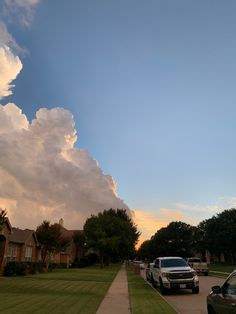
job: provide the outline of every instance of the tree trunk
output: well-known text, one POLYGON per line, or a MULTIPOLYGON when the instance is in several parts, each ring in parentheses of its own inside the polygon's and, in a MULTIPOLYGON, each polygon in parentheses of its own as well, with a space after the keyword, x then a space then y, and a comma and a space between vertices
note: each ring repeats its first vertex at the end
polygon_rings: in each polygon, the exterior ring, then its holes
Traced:
POLYGON ((101 250, 100 253, 100 268, 104 268, 104 254, 101 250))

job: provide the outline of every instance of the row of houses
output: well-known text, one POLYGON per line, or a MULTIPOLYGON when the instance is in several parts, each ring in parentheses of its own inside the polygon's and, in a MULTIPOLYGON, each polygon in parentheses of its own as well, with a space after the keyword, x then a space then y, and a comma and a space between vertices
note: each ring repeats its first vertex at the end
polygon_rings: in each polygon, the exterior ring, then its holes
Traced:
MULTIPOLYGON (((23 230, 18 228, 12 227, 8 218, 6 218, 3 227, 0 231, 0 272, 2 272, 6 263, 10 261, 23 262, 37 262, 41 261, 41 248, 37 238, 36 232, 34 230, 26 229, 23 230)), ((79 252, 77 247, 74 241, 74 235, 77 233, 81 233, 84 231, 78 230, 67 230, 63 225, 63 220, 61 219, 59 223, 61 229, 61 233, 63 237, 67 239, 69 244, 65 250, 61 252, 54 254, 51 258, 51 262, 59 264, 63 264, 67 266, 67 267, 81 257, 81 252, 79 252)))

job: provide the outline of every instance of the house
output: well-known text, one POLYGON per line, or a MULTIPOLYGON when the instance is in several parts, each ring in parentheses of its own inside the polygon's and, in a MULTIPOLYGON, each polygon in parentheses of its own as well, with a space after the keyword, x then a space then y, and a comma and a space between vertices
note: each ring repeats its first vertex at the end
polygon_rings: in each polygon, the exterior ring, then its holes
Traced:
POLYGON ((2 273, 4 267, 6 262, 6 253, 8 249, 9 238, 12 232, 12 228, 8 218, 6 218, 2 228, 0 230, 0 273, 2 273))
POLYGON ((66 243, 65 248, 65 249, 58 253, 54 254, 53 258, 53 262, 57 264, 63 264, 67 266, 68 267, 73 263, 76 261, 80 260, 84 255, 84 251, 83 246, 84 248, 83 231, 81 230, 67 230, 63 225, 63 221, 64 220, 60 219, 59 223, 61 230, 61 236, 65 243, 66 243), (80 241, 77 240, 79 239, 80 241))
POLYGON ((38 242, 36 234, 34 230, 27 229, 23 230, 18 228, 12 228, 12 231, 8 238, 8 246, 6 256, 7 261, 26 262, 35 262, 40 260, 40 246, 38 242))
MULTIPOLYGON (((42 260, 41 255, 41 247, 37 239, 36 231, 29 229, 23 229, 12 227, 7 217, 3 226, 0 230, 0 272, 1 274, 7 262, 15 261, 16 262, 37 262, 42 260)), ((51 262, 53 263, 66 265, 68 267, 73 263, 81 259, 84 255, 84 242, 83 231, 79 230, 67 230, 63 225, 63 220, 61 219, 58 225, 60 226, 61 232, 61 239, 65 244, 65 248, 61 252, 53 254, 51 257, 51 262)))

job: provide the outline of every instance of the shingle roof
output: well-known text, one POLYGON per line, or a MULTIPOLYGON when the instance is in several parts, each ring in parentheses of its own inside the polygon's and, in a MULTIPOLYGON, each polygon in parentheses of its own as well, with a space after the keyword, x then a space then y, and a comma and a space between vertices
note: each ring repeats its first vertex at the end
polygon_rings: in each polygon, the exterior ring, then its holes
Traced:
POLYGON ((71 239, 72 240, 75 234, 79 232, 79 233, 83 233, 83 230, 69 230, 65 228, 59 224, 57 225, 59 225, 61 229, 61 233, 63 238, 71 239))
POLYGON ((27 239, 33 235, 33 236, 35 239, 37 245, 38 243, 35 232, 34 230, 27 229, 23 230, 18 228, 14 228, 13 226, 12 231, 12 232, 9 236, 9 241, 12 242, 16 243, 23 244, 27 241, 27 239))

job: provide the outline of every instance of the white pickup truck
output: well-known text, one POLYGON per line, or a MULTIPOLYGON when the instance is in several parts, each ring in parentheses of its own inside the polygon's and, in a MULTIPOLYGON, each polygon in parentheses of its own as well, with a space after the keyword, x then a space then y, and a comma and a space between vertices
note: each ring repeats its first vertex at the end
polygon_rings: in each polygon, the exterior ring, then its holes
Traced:
POLYGON ((150 268, 151 272, 151 281, 154 286, 158 286, 162 294, 166 294, 168 290, 169 291, 175 289, 191 289, 193 293, 199 293, 199 281, 198 277, 196 273, 187 263, 183 258, 179 257, 159 257, 154 260, 154 265, 150 268))
POLYGON ((190 257, 192 258, 187 258, 186 260, 190 267, 191 267, 198 273, 202 273, 206 276, 208 275, 209 269, 208 271, 208 266, 206 262, 202 262, 200 258, 196 257, 190 257))

